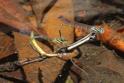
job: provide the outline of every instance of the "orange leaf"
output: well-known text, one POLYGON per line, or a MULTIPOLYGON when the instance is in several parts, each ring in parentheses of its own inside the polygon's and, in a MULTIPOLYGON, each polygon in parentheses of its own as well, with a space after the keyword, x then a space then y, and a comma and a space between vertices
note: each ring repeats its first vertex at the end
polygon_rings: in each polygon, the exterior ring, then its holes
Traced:
POLYGON ((100 40, 104 43, 108 44, 116 49, 120 50, 120 51, 124 52, 124 40, 121 34, 120 34, 115 31, 110 27, 106 24, 103 24, 104 28, 104 33, 99 35, 99 40, 100 40))

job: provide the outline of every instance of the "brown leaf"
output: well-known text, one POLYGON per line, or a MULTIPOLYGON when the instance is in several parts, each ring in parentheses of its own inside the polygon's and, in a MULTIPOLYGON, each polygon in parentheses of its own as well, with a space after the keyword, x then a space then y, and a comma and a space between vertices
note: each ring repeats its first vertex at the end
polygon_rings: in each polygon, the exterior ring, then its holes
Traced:
POLYGON ((0 0, 0 7, 2 8, 12 16, 19 20, 20 21, 25 21, 24 18, 25 20, 26 13, 21 7, 20 5, 13 0, 0 0))
POLYGON ((5 0, 0 0, 0 22, 4 24, 8 25, 18 30, 19 31, 26 32, 30 31, 29 32, 33 30, 33 31, 38 32, 36 28, 36 26, 35 28, 32 24, 31 26, 31 23, 27 21, 26 16, 26 12, 22 9, 24 8, 20 8, 22 7, 17 3, 16 4, 13 0, 9 0, 3 1, 5 0))
POLYGON ((14 45, 14 40, 12 38, 1 32, 0 33, 0 42, 1 40, 0 45, 0 59, 3 58, 7 57, 8 56, 16 53, 16 49, 14 45))
POLYGON ((34 12, 36 16, 37 22, 40 23, 41 22, 43 18, 45 13, 46 13, 46 10, 47 12, 50 7, 51 9, 52 4, 53 4, 57 1, 55 0, 31 0, 32 2, 32 7, 34 12))

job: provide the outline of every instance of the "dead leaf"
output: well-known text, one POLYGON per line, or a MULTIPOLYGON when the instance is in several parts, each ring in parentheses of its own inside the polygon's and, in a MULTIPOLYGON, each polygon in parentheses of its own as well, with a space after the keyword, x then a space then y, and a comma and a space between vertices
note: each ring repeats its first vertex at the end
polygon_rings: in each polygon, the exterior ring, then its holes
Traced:
POLYGON ((32 6, 34 13, 35 13, 38 25, 39 25, 39 22, 40 24, 42 19, 43 21, 44 13, 45 15, 46 11, 48 11, 48 10, 52 5, 53 4, 57 1, 55 0, 31 0, 32 2, 32 6))
POLYGON ((22 7, 17 3, 16 3, 12 0, 8 0, 6 1, 0 0, 0 4, 1 2, 0 7, 0 22, 4 24, 6 24, 20 31, 25 31, 23 32, 28 31, 26 32, 31 31, 32 31, 32 30, 36 32, 38 32, 36 28, 36 26, 35 28, 32 24, 31 26, 31 23, 27 21, 26 17, 26 13, 22 7))
POLYGON ((0 45, 0 59, 4 58, 8 56, 16 53, 17 52, 14 44, 14 40, 10 37, 5 34, 6 33, 0 32, 0 42, 1 40, 0 45))

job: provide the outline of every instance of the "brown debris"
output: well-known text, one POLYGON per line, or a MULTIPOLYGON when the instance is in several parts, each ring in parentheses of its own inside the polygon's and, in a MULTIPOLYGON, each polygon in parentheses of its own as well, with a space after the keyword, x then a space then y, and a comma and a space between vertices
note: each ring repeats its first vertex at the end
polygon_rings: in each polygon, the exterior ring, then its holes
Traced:
POLYGON ((121 58, 115 55, 115 53, 110 50, 109 50, 106 48, 101 46, 101 47, 96 46, 91 44, 86 44, 82 46, 81 45, 80 49, 82 53, 82 55, 79 60, 74 61, 75 63, 78 67, 77 68, 74 64, 72 67, 70 72, 73 80, 74 80, 74 83, 80 83, 84 82, 89 83, 97 83, 101 82, 106 83, 122 83, 124 82, 123 78, 124 80, 124 65, 123 67, 124 62, 121 58))
POLYGON ((102 18, 106 16, 106 15, 119 13, 123 13, 123 8, 121 9, 122 8, 118 8, 113 5, 111 5, 113 1, 116 1, 118 0, 112 0, 112 1, 110 0, 105 1, 107 0, 92 0, 94 1, 90 0, 82 0, 84 1, 80 0, 76 1, 78 0, 74 0, 74 12, 76 17, 76 21, 83 22, 85 22, 89 24, 90 23, 94 22, 94 20, 97 20, 97 16, 98 17, 102 18), (96 19, 93 18, 96 17, 96 19), (108 2, 110 3, 107 3, 108 2))

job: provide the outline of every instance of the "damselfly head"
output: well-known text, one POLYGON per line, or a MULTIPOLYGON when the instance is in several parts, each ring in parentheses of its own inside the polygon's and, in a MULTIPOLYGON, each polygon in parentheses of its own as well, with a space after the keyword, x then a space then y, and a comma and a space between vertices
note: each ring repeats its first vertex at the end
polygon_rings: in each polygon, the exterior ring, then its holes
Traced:
POLYGON ((91 26, 91 32, 97 33, 101 33, 99 34, 104 33, 104 29, 100 26, 100 27, 93 26, 92 28, 91 26))

